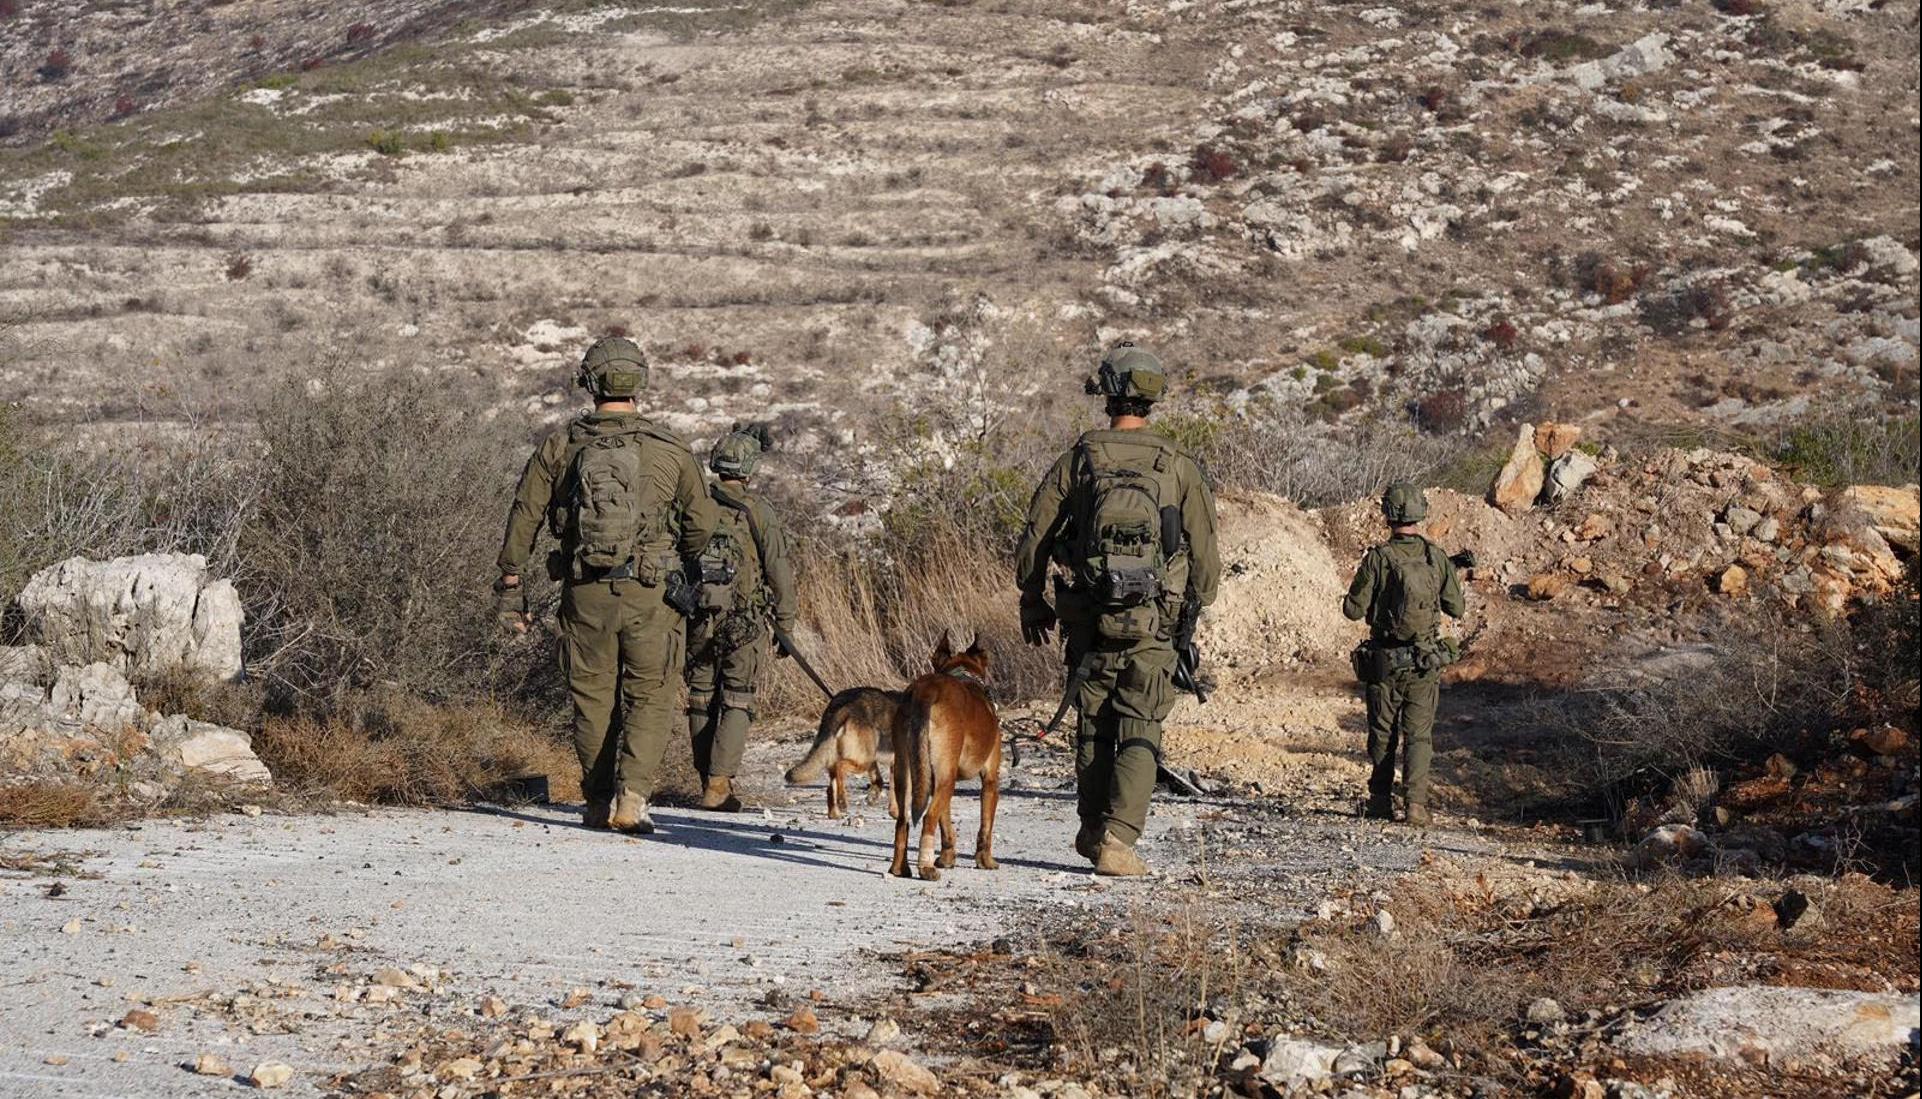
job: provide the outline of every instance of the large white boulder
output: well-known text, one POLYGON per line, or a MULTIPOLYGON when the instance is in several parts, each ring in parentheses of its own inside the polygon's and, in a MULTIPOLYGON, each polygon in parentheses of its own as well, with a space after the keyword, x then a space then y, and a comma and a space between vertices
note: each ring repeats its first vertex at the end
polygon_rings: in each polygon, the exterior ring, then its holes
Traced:
POLYGON ((151 742, 164 764, 174 769, 197 772, 245 784, 269 785, 273 781, 269 770, 253 751, 250 737, 245 732, 176 715, 159 719, 151 731, 151 742))
POLYGON ((56 665, 108 664, 130 675, 161 673, 182 669, 215 680, 235 680, 242 674, 240 630, 244 612, 232 582, 210 577, 204 557, 196 554, 145 554, 97 562, 76 556, 35 574, 16 597, 30 633, 56 665))

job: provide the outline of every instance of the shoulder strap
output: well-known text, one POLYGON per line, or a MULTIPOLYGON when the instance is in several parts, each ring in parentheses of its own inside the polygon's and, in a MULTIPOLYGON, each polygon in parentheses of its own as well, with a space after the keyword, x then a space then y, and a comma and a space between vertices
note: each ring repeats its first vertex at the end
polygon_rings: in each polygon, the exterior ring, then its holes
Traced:
POLYGON ((760 524, 750 504, 746 500, 739 501, 728 499, 719 493, 710 491, 710 496, 718 503, 734 510, 741 514, 747 526, 756 550, 757 557, 764 569, 767 557, 764 535, 760 524))

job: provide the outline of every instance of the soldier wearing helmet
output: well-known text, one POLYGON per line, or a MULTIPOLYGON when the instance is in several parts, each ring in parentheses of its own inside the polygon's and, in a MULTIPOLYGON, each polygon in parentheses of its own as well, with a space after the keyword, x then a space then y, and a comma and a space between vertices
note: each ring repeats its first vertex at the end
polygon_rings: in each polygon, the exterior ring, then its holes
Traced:
POLYGON ((1057 623, 1061 628, 1069 674, 1067 699, 1076 709, 1076 773, 1080 827, 1073 846, 1103 876, 1143 875, 1150 869, 1135 849, 1144 829, 1161 751, 1162 725, 1178 695, 1177 631, 1215 597, 1220 578, 1214 499, 1197 461, 1147 424, 1152 405, 1166 395, 1167 377, 1159 358, 1125 341, 1106 352, 1085 390, 1104 398, 1109 427, 1086 433, 1054 463, 1032 498, 1015 565, 1024 638, 1032 645, 1046 644, 1057 623), (1052 607, 1045 596, 1051 563, 1058 566, 1052 607))
POLYGON ((1355 672, 1364 686, 1368 726, 1368 750, 1372 766, 1364 817, 1393 820, 1393 791, 1397 756, 1405 753, 1403 776, 1406 822, 1428 825, 1429 768, 1441 669, 1458 658, 1455 643, 1439 634, 1441 614, 1460 619, 1466 608, 1457 564, 1473 561, 1464 555, 1453 560, 1419 531, 1429 509, 1424 492, 1417 486, 1400 481, 1387 487, 1380 504, 1392 536, 1365 553, 1342 605, 1348 619, 1367 622, 1371 636, 1351 654, 1355 672))
POLYGON ((719 522, 714 537, 696 561, 701 608, 690 624, 686 674, 689 691, 686 712, 695 765, 703 780, 702 808, 733 813, 742 806, 733 784, 755 712, 758 675, 770 652, 769 619, 789 637, 797 615, 796 588, 784 530, 774 510, 747 486, 763 454, 771 449, 772 437, 766 424, 737 425, 714 445, 708 465, 718 479, 709 488, 719 522))
POLYGON ((635 399, 647 386, 649 369, 643 351, 629 339, 608 336, 589 346, 578 367, 577 382, 594 399, 594 409, 543 440, 525 466, 509 513, 496 586, 503 623, 518 632, 527 629, 527 607, 522 572, 544 525, 559 545, 547 558, 549 576, 563 586, 559 617, 561 662, 573 704, 574 742, 581 767, 585 825, 643 835, 654 831, 648 807, 670 729, 685 649, 685 615, 693 609, 683 564, 708 546, 717 520, 701 471, 684 441, 639 414, 635 399))

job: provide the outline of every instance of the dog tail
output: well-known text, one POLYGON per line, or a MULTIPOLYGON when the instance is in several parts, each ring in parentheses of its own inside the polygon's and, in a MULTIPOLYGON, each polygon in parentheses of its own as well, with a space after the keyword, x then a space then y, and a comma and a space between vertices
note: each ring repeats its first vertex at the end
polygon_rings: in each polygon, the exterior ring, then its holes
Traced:
POLYGON ((932 716, 925 703, 911 698, 903 717, 906 723, 905 743, 897 744, 897 752, 905 751, 907 755, 908 772, 912 788, 910 825, 920 825, 930 804, 934 787, 934 758, 928 742, 928 728, 932 716))
POLYGON ((833 697, 822 715, 815 740, 806 756, 786 772, 785 781, 791 785, 805 784, 820 778, 836 755, 836 737, 849 718, 850 704, 854 697, 854 691, 847 691, 833 697))

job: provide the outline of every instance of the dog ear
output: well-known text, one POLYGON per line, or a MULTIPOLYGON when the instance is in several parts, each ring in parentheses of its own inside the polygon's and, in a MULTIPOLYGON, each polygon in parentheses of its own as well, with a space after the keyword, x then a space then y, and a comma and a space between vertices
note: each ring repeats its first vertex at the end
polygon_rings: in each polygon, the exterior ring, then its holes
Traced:
POLYGON ((954 652, 948 631, 945 629, 933 653, 933 661, 937 665, 953 656, 954 652))
POLYGON ((967 655, 974 656, 981 656, 985 655, 985 650, 981 642, 980 636, 977 631, 973 636, 969 646, 965 651, 967 655))

